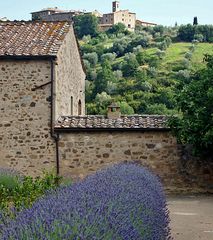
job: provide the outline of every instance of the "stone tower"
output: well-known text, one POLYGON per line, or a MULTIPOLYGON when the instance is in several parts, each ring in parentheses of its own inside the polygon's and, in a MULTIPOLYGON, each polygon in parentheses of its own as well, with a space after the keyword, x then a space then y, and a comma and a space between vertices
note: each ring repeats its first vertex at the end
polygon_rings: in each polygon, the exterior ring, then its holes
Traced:
POLYGON ((119 1, 113 1, 112 4, 112 12, 116 12, 119 11, 120 4, 119 1))

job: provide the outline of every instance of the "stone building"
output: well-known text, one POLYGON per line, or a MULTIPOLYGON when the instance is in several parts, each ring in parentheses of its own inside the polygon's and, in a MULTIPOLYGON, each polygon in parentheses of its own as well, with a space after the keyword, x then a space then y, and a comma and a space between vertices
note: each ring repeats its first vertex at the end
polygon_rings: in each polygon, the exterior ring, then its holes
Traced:
POLYGON ((104 14, 101 20, 100 29, 105 30, 118 23, 122 23, 126 26, 128 30, 133 31, 134 31, 136 22, 136 14, 131 12, 128 10, 120 10, 120 5, 119 1, 116 1, 112 2, 112 13, 104 14))
POLYGON ((0 17, 0 22, 4 22, 9 21, 6 17, 0 17))
POLYGON ((140 25, 146 27, 153 27, 157 25, 156 23, 147 22, 142 20, 136 20, 136 25, 140 25))
POLYGON ((0 166, 9 167, 13 167, 22 172, 26 172, 32 175, 37 175, 41 173, 42 169, 50 169, 54 167, 57 159, 56 151, 57 137, 54 133, 54 122, 61 115, 85 115, 84 94, 85 74, 83 70, 77 44, 72 25, 68 22, 8 22, 6 23, 0 23, 0 117, 0 152, 1 156, 0 161, 0 166))
POLYGON ((39 20, 46 21, 73 21, 73 18, 78 15, 83 14, 85 13, 82 11, 71 10, 69 11, 61 10, 56 7, 57 8, 49 8, 43 9, 39 11, 33 12, 31 13, 32 17, 32 20, 35 21, 39 20))

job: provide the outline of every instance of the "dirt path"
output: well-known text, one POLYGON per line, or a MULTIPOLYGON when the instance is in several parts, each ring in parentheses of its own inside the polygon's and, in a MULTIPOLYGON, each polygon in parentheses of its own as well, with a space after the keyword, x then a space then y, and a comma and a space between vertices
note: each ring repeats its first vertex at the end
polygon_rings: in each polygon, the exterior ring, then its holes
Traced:
POLYGON ((167 198, 168 202, 168 206, 170 211, 171 224, 172 234, 175 240, 213 240, 213 195, 209 195, 207 196, 170 196, 167 198))

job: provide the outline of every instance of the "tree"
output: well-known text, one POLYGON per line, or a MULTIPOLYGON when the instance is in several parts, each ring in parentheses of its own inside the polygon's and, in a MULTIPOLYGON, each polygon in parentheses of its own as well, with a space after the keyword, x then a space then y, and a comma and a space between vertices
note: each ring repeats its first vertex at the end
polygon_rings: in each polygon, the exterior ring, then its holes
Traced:
POLYGON ((111 96, 106 93, 107 92, 103 92, 101 93, 96 95, 95 101, 96 103, 97 111, 96 115, 97 113, 102 114, 106 114, 107 112, 107 108, 111 102, 112 101, 111 96))
POLYGON ((181 25, 178 30, 178 38, 182 41, 191 42, 194 38, 195 30, 195 26, 191 25, 192 24, 188 24, 186 25, 181 25))
POLYGON ((86 61, 90 61, 88 62, 93 66, 95 66, 98 62, 98 56, 96 52, 91 52, 93 53, 87 53, 83 55, 83 59, 88 60, 86 61))
POLYGON ((113 62, 115 59, 117 55, 115 54, 117 53, 105 53, 107 54, 103 54, 101 57, 101 62, 103 62, 107 60, 111 62, 113 62))
POLYGON ((194 36, 194 40, 196 40, 200 42, 203 42, 204 38, 205 37, 201 34, 195 34, 194 36))
POLYGON ((126 115, 130 115, 134 114, 134 109, 130 106, 129 105, 127 102, 122 101, 120 104, 121 113, 126 115))
POLYGON ((94 95, 98 94, 96 93, 106 92, 107 88, 108 82, 115 82, 115 77, 113 72, 112 69, 110 62, 108 60, 104 60, 106 61, 102 63, 102 68, 98 73, 97 78, 94 83, 95 85, 94 91, 94 95))
POLYGON ((190 83, 184 87, 178 98, 178 102, 179 108, 182 112, 182 116, 176 117, 172 117, 169 122, 173 132, 177 137, 179 142, 185 144, 192 144, 195 154, 199 155, 204 156, 212 160, 213 152, 213 87, 213 55, 206 55, 205 58, 206 64, 206 68, 198 71, 194 76, 190 83))
POLYGON ((124 55, 125 52, 128 44, 129 43, 127 39, 123 38, 123 39, 116 40, 113 44, 111 51, 111 52, 115 52, 117 55, 117 56, 121 57, 120 56, 124 55))
POLYGON ((95 16, 91 14, 82 14, 84 15, 79 15, 74 17, 74 28, 77 33, 78 37, 81 38, 86 35, 91 35, 89 36, 93 37, 97 36, 98 32, 98 18, 95 16))
POLYGON ((122 71, 124 76, 126 77, 135 76, 137 72, 137 70, 139 66, 138 62, 136 58, 135 54, 131 53, 130 54, 126 54, 125 57, 124 63, 122 67, 122 71))
POLYGON ((197 17, 194 17, 193 24, 194 25, 198 25, 198 21, 197 17))
POLYGON ((118 23, 112 26, 112 27, 108 29, 107 33, 112 34, 114 34, 123 33, 127 30, 125 25, 122 23, 118 23))

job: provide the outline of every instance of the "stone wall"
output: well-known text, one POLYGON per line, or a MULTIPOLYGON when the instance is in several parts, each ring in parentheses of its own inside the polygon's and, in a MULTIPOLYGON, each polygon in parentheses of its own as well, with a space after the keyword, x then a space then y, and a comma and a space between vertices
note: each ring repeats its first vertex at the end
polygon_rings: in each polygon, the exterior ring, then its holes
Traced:
POLYGON ((79 12, 63 12, 59 13, 54 13, 47 15, 46 15, 40 18, 44 21, 73 21, 74 16, 79 14, 77 13, 79 12))
POLYGON ((32 88, 36 87, 51 81, 50 66, 50 62, 46 61, 5 61, 1 60, 0 63, 0 143, 0 167, 13 167, 21 172, 29 174, 33 176, 41 173, 43 169, 51 170, 55 165, 55 145, 50 135, 50 97, 51 93, 50 88, 50 84, 42 88, 32 92, 32 88))
POLYGON ((78 110, 78 105, 79 99, 81 102, 81 115, 85 115, 85 74, 82 67, 81 60, 77 44, 74 33, 73 29, 72 27, 67 34, 63 44, 60 49, 57 55, 57 63, 55 67, 55 80, 56 78, 55 87, 56 98, 55 107, 55 120, 57 120, 59 116, 79 115, 78 110), (71 96, 73 99, 73 113, 71 113, 71 96))
POLYGON ((203 168, 195 163, 192 158, 187 156, 177 144, 175 139, 168 131, 162 132, 157 131, 147 132, 137 132, 123 131, 119 132, 115 131, 111 132, 84 132, 62 133, 60 134, 61 138, 59 143, 60 149, 60 170, 62 175, 77 179, 92 173, 109 165, 125 161, 134 161, 150 169, 158 175, 162 180, 167 191, 174 192, 184 192, 188 191, 195 192, 204 192, 213 190, 213 166, 209 167, 203 168))

